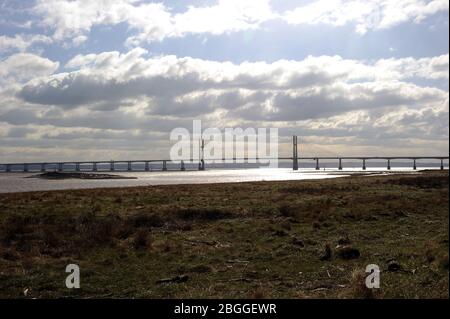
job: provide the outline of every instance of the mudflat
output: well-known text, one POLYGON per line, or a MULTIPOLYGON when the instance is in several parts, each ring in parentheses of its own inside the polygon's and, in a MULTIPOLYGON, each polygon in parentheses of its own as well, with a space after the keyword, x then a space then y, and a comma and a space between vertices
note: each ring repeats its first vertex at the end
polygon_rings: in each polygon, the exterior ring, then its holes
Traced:
POLYGON ((136 179, 136 177, 130 177, 112 174, 98 173, 73 172, 45 172, 39 174, 33 175, 27 178, 38 178, 54 180, 69 179, 91 179, 95 180, 112 179, 136 179))

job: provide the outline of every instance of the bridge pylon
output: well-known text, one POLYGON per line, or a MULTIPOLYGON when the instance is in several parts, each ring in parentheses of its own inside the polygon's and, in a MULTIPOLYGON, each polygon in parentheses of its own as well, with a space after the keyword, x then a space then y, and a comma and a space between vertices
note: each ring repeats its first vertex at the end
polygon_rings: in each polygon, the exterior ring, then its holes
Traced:
POLYGON ((293 170, 298 170, 298 136, 293 135, 293 170))

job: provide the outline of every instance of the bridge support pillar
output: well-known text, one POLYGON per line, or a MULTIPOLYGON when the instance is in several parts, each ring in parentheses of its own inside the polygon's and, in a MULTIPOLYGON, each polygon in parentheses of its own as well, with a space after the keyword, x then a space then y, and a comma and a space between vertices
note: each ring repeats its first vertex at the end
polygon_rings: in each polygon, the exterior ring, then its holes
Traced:
POLYGON ((185 171, 185 165, 184 161, 181 161, 181 168, 180 166, 181 171, 185 171))
POLYGON ((163 165, 162 169, 163 171, 167 171, 167 162, 165 161, 163 161, 163 165))
POLYGON ((115 165, 113 161, 111 161, 110 164, 110 171, 114 171, 115 169, 115 165))
POLYGON ((387 169, 390 170, 391 170, 391 164, 390 159, 388 159, 387 164, 387 169))
POLYGON ((343 169, 342 164, 342 160, 343 159, 339 158, 339 165, 338 169, 341 170, 343 169))
POLYGON ((93 163, 93 171, 97 171, 98 170, 97 163, 93 163))
POLYGON ((133 163, 129 162, 127 164, 127 170, 130 171, 132 170, 132 165, 131 164, 133 163))
POLYGON ((365 170, 366 170, 366 159, 363 159, 363 165, 362 169, 365 170))
POLYGON ((24 168, 24 172, 28 172, 29 170, 29 165, 25 163, 24 165, 23 163, 24 168))
POLYGON ((75 169, 78 173, 80 170, 80 163, 75 163, 75 169))
POLYGON ((319 162, 319 158, 316 158, 316 168, 314 169, 319 170, 320 170, 319 162))
POLYGON ((203 158, 202 158, 199 164, 200 170, 203 171, 205 170, 205 162, 203 158))
POLYGON ((200 144, 201 148, 201 159, 199 165, 199 170, 204 171, 205 169, 204 151, 205 144, 204 139, 201 139, 201 146, 200 144))
POLYGON ((443 159, 441 159, 440 169, 443 170, 444 170, 444 168, 443 159))
POLYGON ((62 172, 63 170, 63 163, 59 163, 57 164, 58 168, 57 168, 59 172, 62 172))
POLYGON ((415 158, 413 161, 413 170, 416 170, 417 169, 416 160, 415 158))
POLYGON ((293 136, 293 170, 298 170, 298 138, 297 136, 293 136))
POLYGON ((150 167, 149 169, 149 162, 145 162, 145 171, 149 171, 150 167))

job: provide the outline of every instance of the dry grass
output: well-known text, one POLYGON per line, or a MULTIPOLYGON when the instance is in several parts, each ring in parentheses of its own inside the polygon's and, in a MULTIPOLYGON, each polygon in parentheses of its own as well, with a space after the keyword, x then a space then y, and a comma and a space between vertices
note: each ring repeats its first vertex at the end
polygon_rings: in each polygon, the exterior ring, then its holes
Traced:
POLYGON ((428 172, 421 175, 355 177, 316 181, 298 181, 200 185, 190 185, 4 194, 0 195, 0 297, 23 297, 25 288, 29 298, 82 297, 206 298, 212 297, 243 298, 448 298, 448 172, 428 172), (364 287, 363 273, 355 271, 373 263, 382 269, 381 289, 374 294, 364 287), (81 266, 82 289, 68 290, 64 287, 65 267, 68 263, 77 263, 81 266), (401 264, 401 271, 390 272, 386 269, 392 259, 401 264), (156 284, 159 279, 179 277, 187 280, 156 284))

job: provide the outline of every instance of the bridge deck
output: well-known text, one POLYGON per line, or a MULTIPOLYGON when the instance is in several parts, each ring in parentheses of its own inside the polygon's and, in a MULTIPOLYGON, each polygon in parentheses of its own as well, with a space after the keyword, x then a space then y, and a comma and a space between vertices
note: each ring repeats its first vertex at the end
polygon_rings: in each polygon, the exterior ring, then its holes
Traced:
POLYGON ((413 168, 416 169, 418 160, 438 160, 442 170, 444 165, 444 160, 448 160, 449 156, 320 156, 318 157, 270 157, 258 158, 244 157, 222 158, 212 158, 201 160, 192 158, 178 161, 172 161, 168 159, 129 160, 107 161, 65 161, 61 162, 57 161, 30 163, 8 163, 0 164, 0 172, 29 172, 31 167, 39 167, 40 169, 32 171, 45 171, 50 167, 54 167, 59 171, 81 171, 82 166, 91 165, 90 171, 97 171, 100 164, 109 165, 109 170, 103 166, 102 171, 118 171, 117 164, 126 164, 127 168, 119 171, 150 171, 151 169, 150 164, 161 163, 161 170, 167 170, 167 163, 180 165, 180 170, 185 170, 185 164, 199 164, 199 171, 204 169, 204 163, 212 162, 237 163, 254 163, 271 160, 288 161, 292 161, 294 170, 298 170, 298 161, 306 161, 310 160, 316 162, 316 169, 320 169, 320 160, 335 160, 339 162, 338 169, 343 170, 343 160, 355 160, 362 161, 362 170, 366 169, 366 162, 372 160, 382 160, 387 161, 387 169, 391 169, 393 160, 409 160, 413 161, 413 168), (135 169, 132 164, 144 164, 144 169, 135 169), (70 164, 72 169, 67 169, 70 164))

